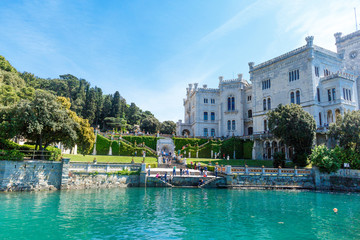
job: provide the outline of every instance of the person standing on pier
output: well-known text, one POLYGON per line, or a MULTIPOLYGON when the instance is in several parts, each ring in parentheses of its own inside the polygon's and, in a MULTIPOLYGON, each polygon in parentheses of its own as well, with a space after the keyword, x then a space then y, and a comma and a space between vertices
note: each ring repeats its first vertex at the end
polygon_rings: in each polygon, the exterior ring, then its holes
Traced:
POLYGON ((173 176, 176 176, 176 166, 174 166, 173 169, 173 176))
POLYGON ((151 168, 150 163, 148 166, 148 176, 150 176, 151 168))

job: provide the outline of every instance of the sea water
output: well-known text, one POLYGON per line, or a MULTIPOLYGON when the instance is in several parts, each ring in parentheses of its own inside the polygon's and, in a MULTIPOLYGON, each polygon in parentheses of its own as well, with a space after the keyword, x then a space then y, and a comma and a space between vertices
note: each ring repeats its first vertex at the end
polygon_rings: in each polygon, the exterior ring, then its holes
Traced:
POLYGON ((40 192, 0 193, 0 239, 360 239, 360 194, 296 191, 268 191, 246 190, 210 189, 152 188, 123 188, 121 189, 79 190, 48 192, 40 192), (333 208, 338 208, 338 213, 334 213, 333 208))

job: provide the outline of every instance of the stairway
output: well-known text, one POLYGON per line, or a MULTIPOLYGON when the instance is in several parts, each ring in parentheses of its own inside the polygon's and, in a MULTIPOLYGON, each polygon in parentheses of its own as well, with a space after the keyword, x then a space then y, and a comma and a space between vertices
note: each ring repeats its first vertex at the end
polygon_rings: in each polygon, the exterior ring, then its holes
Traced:
POLYGON ((214 178, 209 180, 203 183, 203 184, 198 187, 201 188, 210 183, 218 179, 218 177, 216 177, 214 178))

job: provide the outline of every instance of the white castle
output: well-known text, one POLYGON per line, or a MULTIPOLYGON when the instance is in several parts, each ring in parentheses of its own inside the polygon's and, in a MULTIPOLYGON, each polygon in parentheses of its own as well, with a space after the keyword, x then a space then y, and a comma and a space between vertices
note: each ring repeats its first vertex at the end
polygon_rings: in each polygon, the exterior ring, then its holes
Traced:
POLYGON ((220 137, 239 136, 245 139, 250 139, 254 141, 253 154, 253 159, 271 159, 274 152, 281 151, 289 158, 292 154, 292 149, 279 140, 272 137, 268 132, 266 113, 280 104, 287 104, 292 103, 299 104, 315 118, 317 124, 316 143, 327 143, 327 126, 336 119, 336 115, 359 109, 360 77, 360 30, 345 36, 340 33, 334 34, 337 48, 337 53, 312 44, 315 37, 306 37, 306 45, 257 65, 253 61, 249 63, 250 83, 244 79, 240 73, 236 79, 225 80, 219 76, 219 87, 215 89, 208 88, 205 84, 201 89, 197 83, 190 84, 186 91, 186 98, 183 103, 185 110, 184 122, 177 122, 177 135, 182 136, 205 137, 220 137))

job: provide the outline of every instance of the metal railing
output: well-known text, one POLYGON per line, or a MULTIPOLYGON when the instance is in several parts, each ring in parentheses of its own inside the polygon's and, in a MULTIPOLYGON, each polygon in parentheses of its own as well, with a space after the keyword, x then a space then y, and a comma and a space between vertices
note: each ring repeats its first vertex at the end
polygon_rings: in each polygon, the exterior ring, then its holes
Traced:
POLYGON ((311 169, 296 169, 298 168, 291 169, 283 168, 285 169, 279 168, 274 168, 252 167, 231 167, 233 166, 219 167, 221 166, 217 167, 217 168, 220 173, 230 174, 251 175, 278 176, 307 176, 311 175, 311 169), (231 169, 227 171, 227 169, 225 168, 230 168, 231 169))

